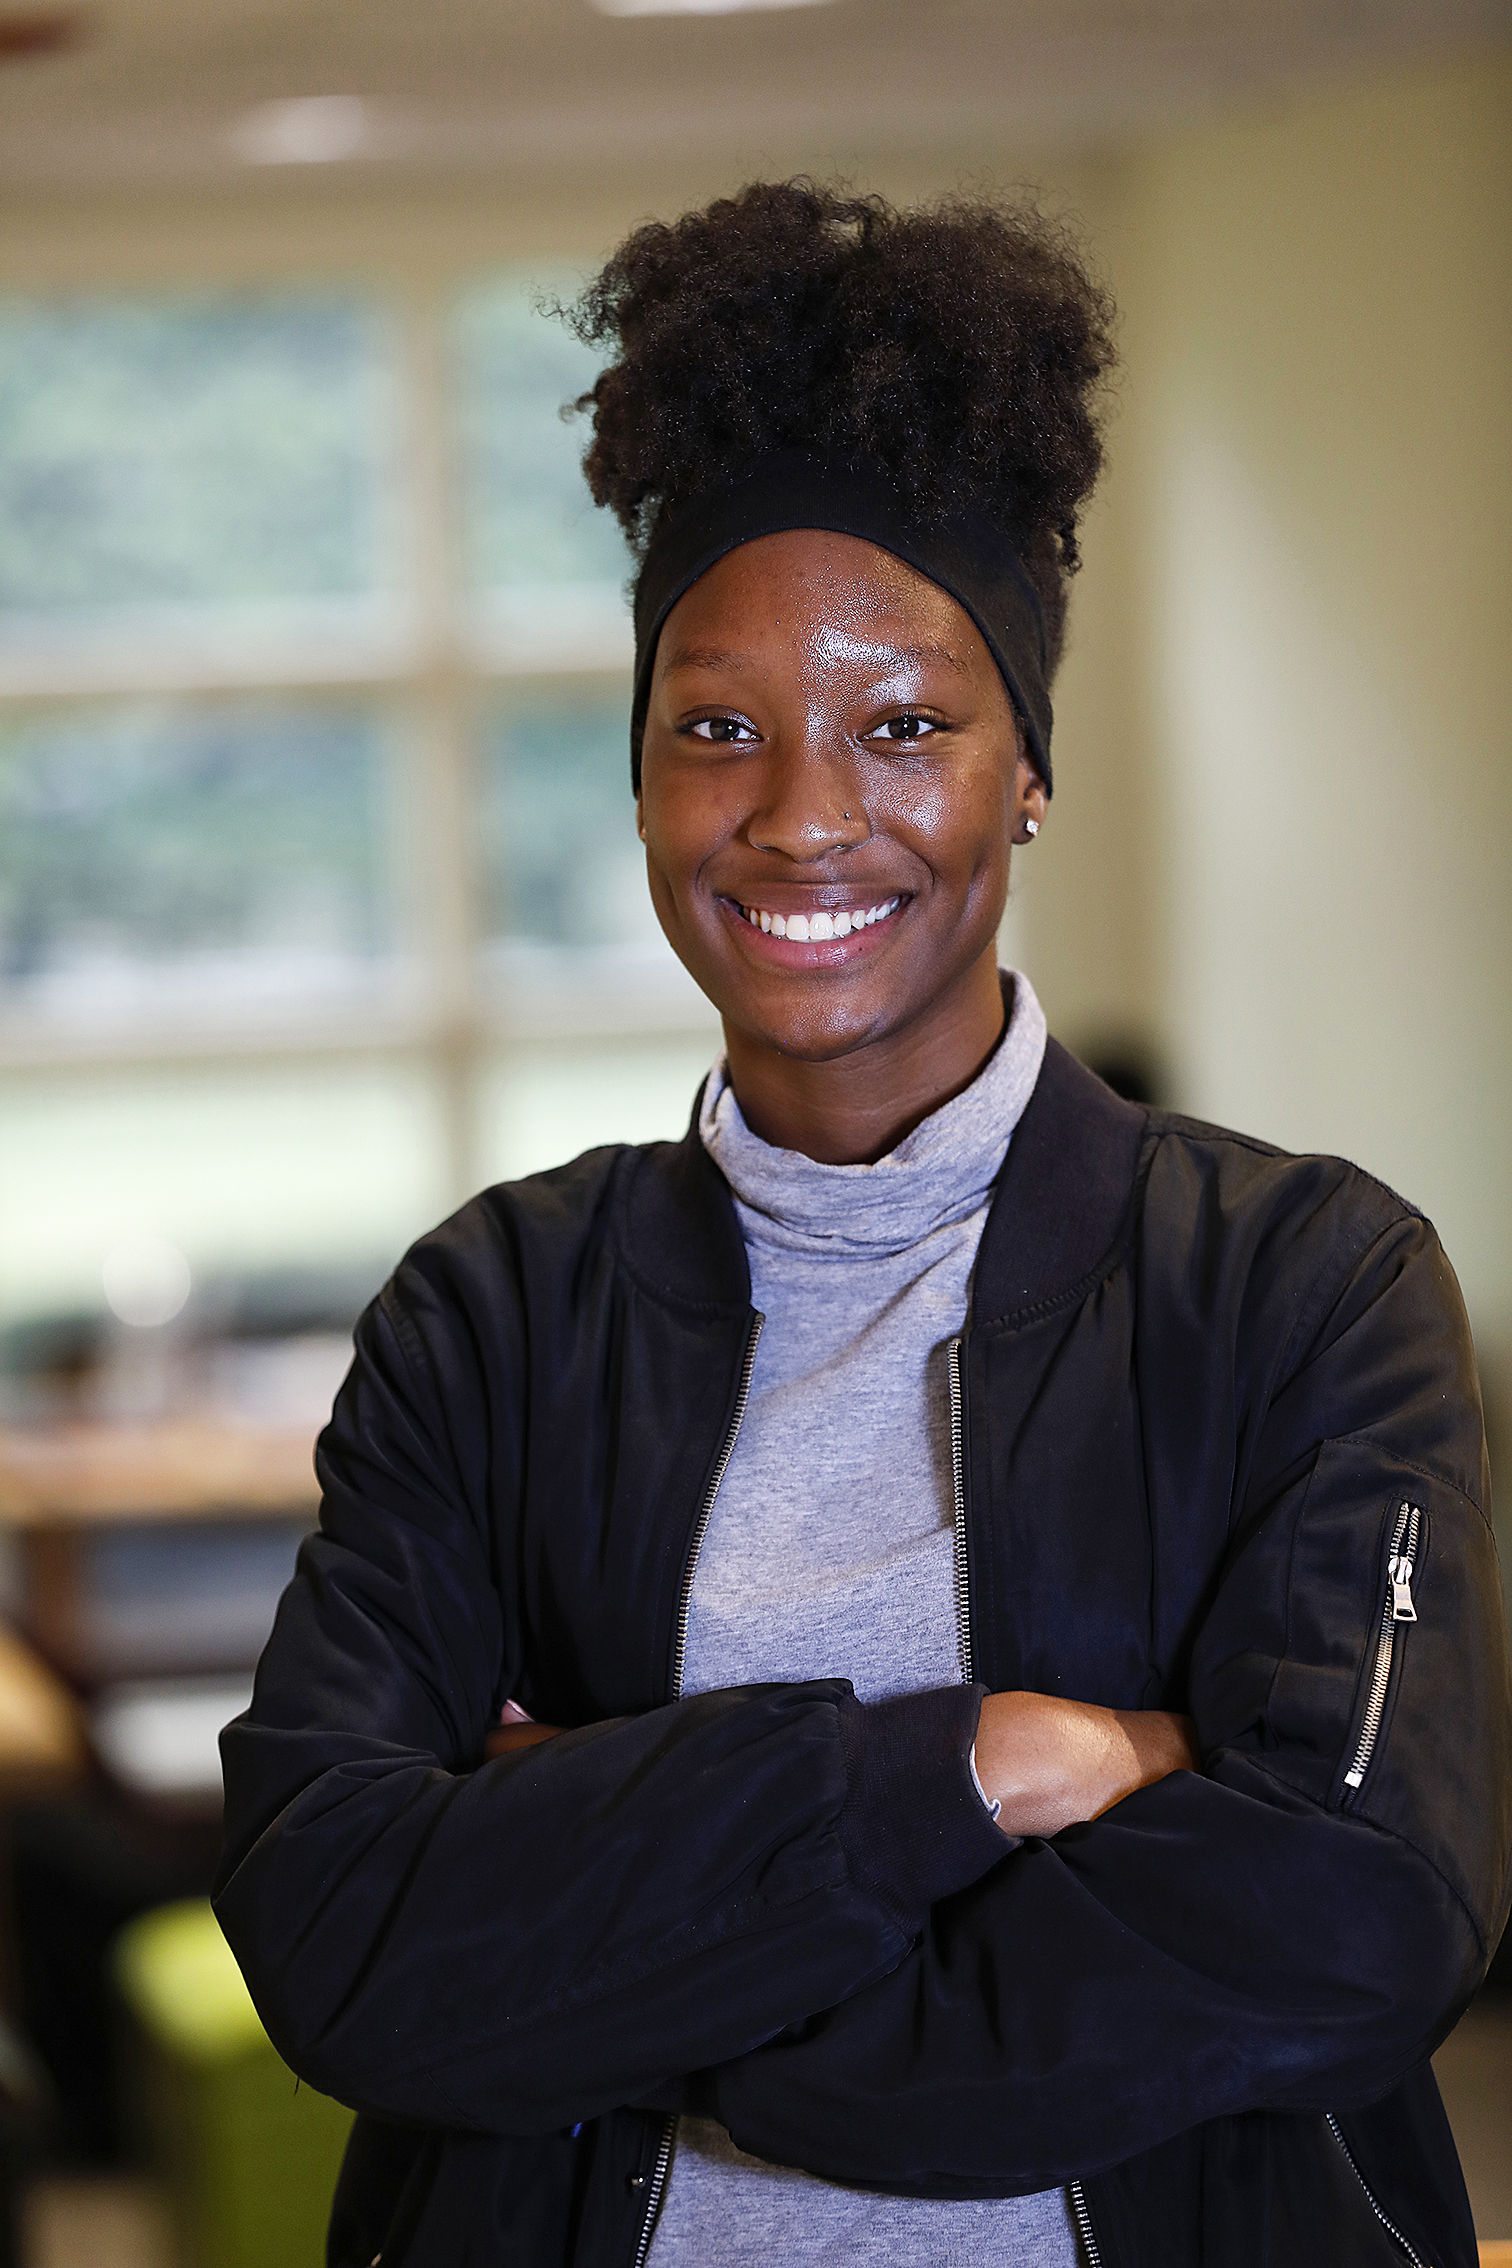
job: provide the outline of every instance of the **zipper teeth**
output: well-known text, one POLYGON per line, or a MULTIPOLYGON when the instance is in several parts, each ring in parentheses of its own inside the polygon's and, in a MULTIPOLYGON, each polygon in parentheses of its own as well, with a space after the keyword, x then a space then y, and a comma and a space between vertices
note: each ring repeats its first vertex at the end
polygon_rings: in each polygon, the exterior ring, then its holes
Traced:
MULTIPOLYGON (((745 1344, 734 1406, 721 1449, 695 1524, 680 1592, 672 1668, 672 1699, 681 1699, 685 1672, 689 1610, 697 1562, 717 1496, 732 1457, 749 1398, 756 1356, 765 1318, 761 1311, 755 1311, 745 1344)), ((675 2114, 668 2117, 660 2137, 633 2268, 644 2268, 651 2243, 657 2214, 670 2170, 678 2121, 675 2114)))
POLYGON ((646 2210, 634 2260, 634 2268, 643 2268, 649 2251, 657 2213, 670 2168, 677 2121, 675 2115, 667 2119, 659 2143, 650 2183, 646 2210))
POLYGON ((1397 1625, 1394 1616, 1389 1564, 1404 1552, 1410 1563, 1415 1559, 1419 1517, 1419 1509, 1404 1502, 1399 1508, 1388 1558, 1388 1573, 1372 1679, 1355 1755, 1344 1780, 1347 1787, 1358 1790, 1371 1760, 1379 1734, 1395 1647, 1397 1625))
POLYGON ((1084 2254, 1083 2268, 1101 2268, 1101 2256, 1094 2232, 1082 2182, 1076 2179, 1069 2184, 1068 2192, 1073 2215, 1084 2254))
POLYGON ((962 1336, 951 1339, 948 1349, 953 1506, 953 1550, 958 1656, 962 1683, 971 1683, 973 1675, 973 1649, 970 1623, 969 1570, 965 1513, 964 1455, 964 1400, 962 1378, 962 1336))
POLYGON ((732 1416, 694 1528, 680 1594, 672 1668, 671 1699, 681 1699, 686 1660, 688 1618, 697 1561, 714 1505, 732 1456, 748 1402, 756 1354, 765 1320, 763 1313, 756 1311, 748 1334, 732 1416))
POLYGON ((1413 2268, 1428 2268, 1426 2264, 1379 2204, 1364 2177, 1334 2115, 1326 2113, 1327 2124, 1345 2158, 1378 2222, 1399 2247, 1413 2268))

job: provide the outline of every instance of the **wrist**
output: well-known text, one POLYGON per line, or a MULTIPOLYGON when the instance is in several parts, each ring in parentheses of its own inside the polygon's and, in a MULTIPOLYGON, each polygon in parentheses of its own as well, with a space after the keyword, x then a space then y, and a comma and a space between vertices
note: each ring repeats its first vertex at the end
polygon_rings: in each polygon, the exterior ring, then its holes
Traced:
POLYGON ((989 1816, 996 1822, 1000 1816, 1002 1808, 1001 1799, 990 1797, 984 1787, 978 1770, 975 1738, 973 1740, 968 1759, 970 1774, 973 1784, 980 1799, 989 1816))
POLYGON ((838 1828, 853 1881, 879 1899, 911 1932, 918 1930, 933 1902, 967 1887, 1004 1855, 1004 1840, 974 1784, 969 1759, 983 1694, 980 1686, 955 1686, 864 1705, 849 1697, 840 1707, 840 1733, 846 1756, 848 1789, 838 1828))
POLYGON ((999 1825, 1006 1834, 1051 1836, 1072 1824, 1090 1821, 1143 1786, 1198 1763, 1190 1721, 1162 1711, 1121 1711, 1024 1691, 991 1695, 984 1702, 975 1745, 976 1770, 986 1800, 1000 1802, 999 1825))

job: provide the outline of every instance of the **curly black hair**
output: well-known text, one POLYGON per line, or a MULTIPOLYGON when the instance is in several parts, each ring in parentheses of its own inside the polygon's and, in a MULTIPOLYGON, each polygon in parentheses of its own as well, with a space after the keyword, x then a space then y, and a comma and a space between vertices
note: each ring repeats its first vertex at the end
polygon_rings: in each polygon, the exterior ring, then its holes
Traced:
POLYGON ((882 469, 921 518, 973 506, 1008 529, 1041 594, 1052 671, 1063 643, 1067 577, 1078 567, 1077 516, 1102 467, 1101 413, 1114 358, 1112 306, 1066 229, 1027 204, 956 198, 901 213, 881 198, 800 180, 755 184, 671 223, 638 226, 566 316, 582 339, 616 356, 576 407, 594 414, 583 470, 596 503, 612 508, 639 552, 663 515, 764 452, 795 446, 882 469))

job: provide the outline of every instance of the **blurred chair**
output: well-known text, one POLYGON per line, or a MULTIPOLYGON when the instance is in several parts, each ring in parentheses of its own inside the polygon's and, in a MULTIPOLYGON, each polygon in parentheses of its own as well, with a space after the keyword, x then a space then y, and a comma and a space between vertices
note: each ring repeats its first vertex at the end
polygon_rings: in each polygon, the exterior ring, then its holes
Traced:
POLYGON ((74 1697, 30 1647, 0 1626, 0 1795, 10 1796, 19 1790, 33 1791, 39 1786, 66 1784, 83 1775, 87 1760, 83 1729, 74 1697))
POLYGON ((322 2268, 330 2203, 353 2114, 298 2083, 270 2044, 207 1901, 189 1900, 159 1909, 130 1922, 116 1941, 112 1972, 127 2015, 121 2078, 140 2126, 152 2169, 167 2195, 176 2236, 177 2268, 322 2268))
MULTIPOLYGON (((58 1794, 72 1787, 86 1773, 87 1752, 80 1714, 72 1695, 31 1648, 0 1625, 0 1817, 18 1801, 58 1794)), ((28 2040, 6 2013, 0 2013, 0 2268, 11 2268, 20 2256, 17 2228, 18 2191, 51 2140, 55 2110, 51 2089, 28 2040)), ((15 1978, 6 1974, 7 1998, 15 1978)))
POLYGON ((253 1666, 316 1503, 309 1451, 315 1424, 189 1415, 152 1422, 89 1420, 70 1413, 0 1428, 0 1531, 20 1633, 0 1659, 0 1957, 16 2018, 47 2072, 54 2098, 46 2151, 54 2168, 105 2168, 122 2154, 105 1951, 121 1928, 140 1913, 208 1892, 220 1844, 220 1779, 215 1731, 247 1702, 253 1666))

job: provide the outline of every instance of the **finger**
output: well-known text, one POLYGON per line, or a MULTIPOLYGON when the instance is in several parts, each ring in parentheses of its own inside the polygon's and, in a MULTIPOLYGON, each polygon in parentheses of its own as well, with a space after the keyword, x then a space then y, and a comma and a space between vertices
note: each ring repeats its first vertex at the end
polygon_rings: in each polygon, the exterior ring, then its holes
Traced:
POLYGON ((562 1728, 536 1723, 523 1723, 497 1729, 487 1736, 485 1742, 485 1758, 490 1760, 496 1757, 538 1745, 555 1737, 562 1728))

